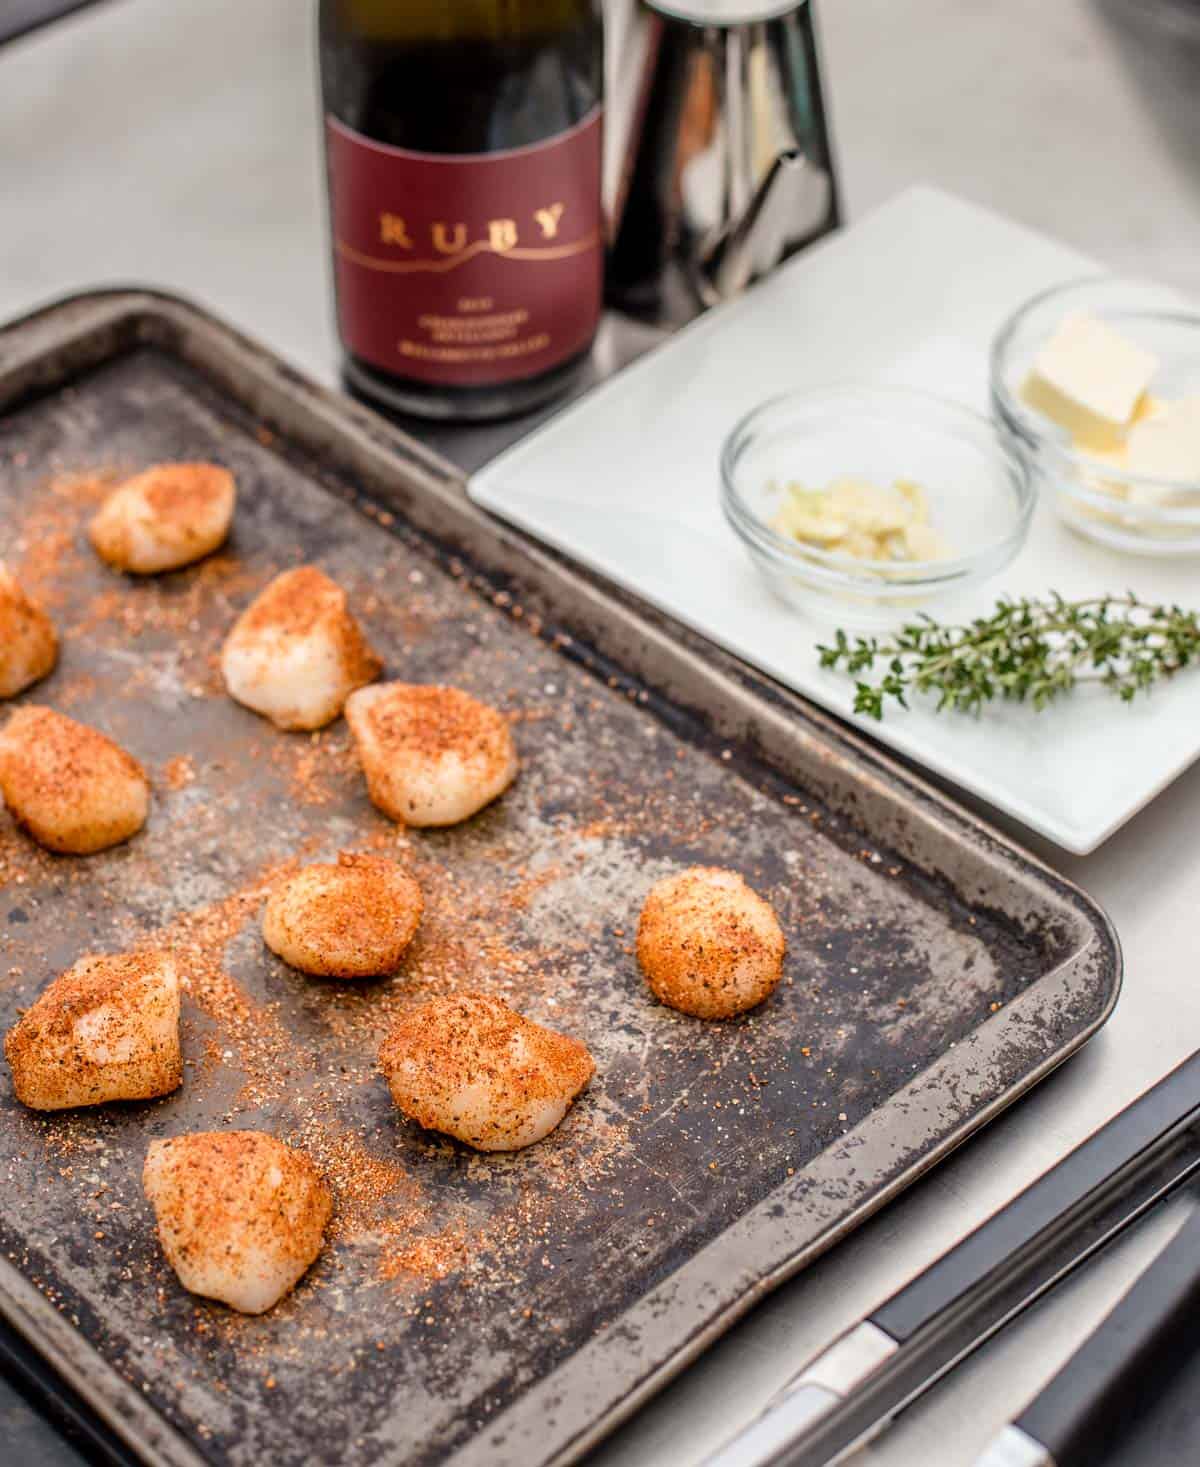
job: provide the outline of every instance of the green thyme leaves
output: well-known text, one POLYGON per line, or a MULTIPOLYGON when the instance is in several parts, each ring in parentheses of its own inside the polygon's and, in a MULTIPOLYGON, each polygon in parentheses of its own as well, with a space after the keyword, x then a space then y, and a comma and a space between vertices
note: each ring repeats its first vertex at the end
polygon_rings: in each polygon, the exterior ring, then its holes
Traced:
POLYGON ((1040 710, 1082 683, 1099 683, 1126 703, 1200 658, 1200 612, 1146 603, 1131 593, 1070 602, 1051 591, 1045 598, 1001 599, 992 614, 959 626, 945 626, 924 615, 887 637, 850 637, 839 629, 832 645, 818 646, 821 667, 845 672, 856 679, 855 711, 881 720, 890 701, 907 708, 910 693, 936 698, 936 709, 974 712, 999 698, 1028 703, 1040 710))

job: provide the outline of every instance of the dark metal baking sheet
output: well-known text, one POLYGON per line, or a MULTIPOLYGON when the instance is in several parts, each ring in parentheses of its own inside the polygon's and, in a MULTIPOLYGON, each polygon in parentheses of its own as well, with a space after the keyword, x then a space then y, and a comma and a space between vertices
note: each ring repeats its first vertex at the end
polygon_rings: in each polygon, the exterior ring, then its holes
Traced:
POLYGON ((772 1287, 843 1235, 1079 1046, 1106 1018, 1119 990, 1120 952, 1104 916, 1086 897, 835 724, 680 629, 528 544, 469 505, 455 472, 365 410, 319 389, 192 306, 148 292, 80 296, 0 332, 0 482, 6 555, 44 597, 66 637, 61 668, 30 695, 107 728, 149 766, 157 794, 148 830, 124 848, 84 861, 48 857, 0 824, 0 1025, 82 951, 168 941, 193 977, 185 1008, 186 1083, 173 1098, 47 1118, 23 1111, 0 1078, 0 1306, 114 1427, 154 1463, 563 1463, 576 1458, 772 1287), (406 836, 370 808, 341 723, 318 737, 279 734, 222 695, 214 657, 234 613, 276 570, 314 559, 344 584, 393 676, 461 683, 511 712, 525 767, 512 792, 465 828, 406 836), (338 1205, 335 1235, 306 1282, 269 1316, 249 1320, 184 1294, 160 1256, 137 1179, 148 1139, 200 1126, 261 1125, 310 1147, 332 1176, 338 1205), (394 1111, 373 1062, 389 1017, 430 992, 485 987, 587 1040, 598 1060, 598 1079, 551 1140, 513 1157, 482 1158, 409 1125, 394 1111), (774 902, 790 940, 785 982, 767 1006, 731 1024, 702 1025, 651 1002, 629 952, 642 893, 663 871, 692 860, 734 865, 774 902), (426 884, 430 912, 405 973, 383 983, 339 987, 290 974, 261 947, 256 918, 270 876, 288 862, 366 846, 405 852, 426 884), (125 582, 96 563, 80 530, 111 477, 157 459, 198 457, 229 464, 242 492, 233 544, 205 565, 151 582, 125 582))

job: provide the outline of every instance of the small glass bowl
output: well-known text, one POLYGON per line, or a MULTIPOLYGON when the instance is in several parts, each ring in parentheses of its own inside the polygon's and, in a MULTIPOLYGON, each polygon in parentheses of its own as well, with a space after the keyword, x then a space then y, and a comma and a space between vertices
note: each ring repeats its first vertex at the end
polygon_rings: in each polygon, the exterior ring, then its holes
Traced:
POLYGON ((1035 497, 1023 455, 999 437, 990 422, 966 408, 922 392, 883 386, 845 384, 787 394, 766 402, 741 420, 726 439, 721 456, 722 504, 726 518, 773 589, 796 608, 860 627, 893 623, 897 613, 982 582, 1008 564, 1027 538, 1035 497), (770 523, 793 481, 817 490, 846 475, 887 487, 898 479, 913 479, 927 492, 931 523, 952 546, 953 558, 934 561, 861 560, 800 542, 775 530, 770 523))
POLYGON ((1112 463, 1076 450, 1067 431, 1025 403, 1018 395, 1039 350, 1070 314, 1085 313, 1105 321, 1121 334, 1154 353, 1162 364, 1149 390, 1157 397, 1169 400, 1200 393, 1200 316, 1181 309, 1176 295, 1160 286, 1106 277, 1079 280, 1039 293, 1010 317, 993 341, 990 373, 993 412, 1001 431, 1029 455, 1036 488, 1049 494, 1061 518, 1083 536, 1114 549, 1146 555, 1175 556, 1200 553, 1200 484, 1132 474, 1112 463))

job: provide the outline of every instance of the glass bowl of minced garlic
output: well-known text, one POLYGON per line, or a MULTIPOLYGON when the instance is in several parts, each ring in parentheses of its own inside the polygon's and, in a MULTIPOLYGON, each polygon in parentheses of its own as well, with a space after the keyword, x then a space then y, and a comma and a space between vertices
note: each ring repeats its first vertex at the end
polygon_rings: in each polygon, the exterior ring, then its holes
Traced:
POLYGON ((741 419, 725 441, 721 459, 722 505, 727 520, 772 588, 792 606, 859 626, 884 625, 902 611, 974 585, 1001 570, 1019 550, 1028 533, 1034 498, 1026 458, 1003 440, 985 418, 959 405, 922 392, 886 386, 841 384, 777 396, 741 419))
POLYGON ((1045 291, 1021 307, 1003 326, 992 344, 991 399, 998 426, 1030 459, 1036 487, 1050 495, 1059 514, 1076 531, 1110 548, 1146 555, 1172 556, 1200 554, 1200 314, 1187 308, 1173 291, 1146 283, 1104 277, 1074 282, 1045 291))

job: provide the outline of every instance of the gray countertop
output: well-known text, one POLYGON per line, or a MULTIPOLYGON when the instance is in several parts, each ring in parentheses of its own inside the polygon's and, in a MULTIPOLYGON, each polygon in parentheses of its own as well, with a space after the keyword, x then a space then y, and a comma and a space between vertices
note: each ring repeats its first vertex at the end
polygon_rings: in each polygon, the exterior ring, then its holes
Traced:
MULTIPOLYGON (((0 50, 0 318, 72 289, 131 280, 180 290, 230 318, 320 379, 335 380, 335 348, 328 293, 309 6, 304 0, 209 0, 185 7, 168 0, 116 0, 0 50)), ((1200 292, 1200 21, 1189 34, 1187 5, 1177 0, 1169 27, 1152 23, 1161 0, 826 0, 822 15, 836 140, 850 219, 912 182, 932 181, 1049 231, 1126 271, 1149 274, 1200 292)), ((602 1467, 690 1467, 755 1409, 798 1363, 958 1238, 1200 1044, 1200 992, 1193 959, 1200 878, 1200 769, 1196 768, 1094 855, 1075 859, 1032 841, 1039 854, 1098 896, 1114 917, 1126 950, 1126 991, 1106 1032, 1042 1088, 831 1255, 777 1293, 597 1453, 602 1467)), ((1067 1355, 1179 1221, 1176 1208, 1160 1213, 976 1356, 860 1456, 867 1467, 962 1467, 1067 1355)), ((610 322, 601 349, 617 361, 644 343, 610 322)), ((0 1396, 0 1423, 33 1442, 36 1428, 0 1396)))

